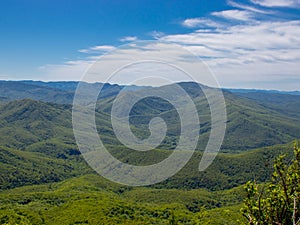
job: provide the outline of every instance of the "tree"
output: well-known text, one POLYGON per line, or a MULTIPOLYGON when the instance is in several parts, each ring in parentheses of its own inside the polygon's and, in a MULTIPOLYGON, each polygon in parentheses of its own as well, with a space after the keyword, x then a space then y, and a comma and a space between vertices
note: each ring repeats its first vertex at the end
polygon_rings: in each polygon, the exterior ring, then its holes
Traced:
POLYGON ((294 150, 294 157, 290 163, 285 163, 286 156, 282 155, 277 158, 274 163, 274 171, 271 182, 265 185, 258 185, 254 182, 247 182, 245 186, 246 196, 242 210, 243 215, 247 220, 247 224, 254 225, 265 225, 269 224, 288 225, 300 225, 300 149, 295 143, 294 150))

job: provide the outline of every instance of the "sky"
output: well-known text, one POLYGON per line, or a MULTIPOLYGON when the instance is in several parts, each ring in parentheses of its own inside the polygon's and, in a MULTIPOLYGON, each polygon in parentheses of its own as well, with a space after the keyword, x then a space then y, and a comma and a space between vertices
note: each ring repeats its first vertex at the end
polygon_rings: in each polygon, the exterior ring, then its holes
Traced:
POLYGON ((154 40, 175 43, 189 50, 206 63, 215 76, 222 87, 288 90, 300 90, 300 0, 243 0, 239 1, 229 0, 163 0, 114 0, 2 0, 0 4, 0 80, 41 80, 45 81, 68 80, 80 80, 82 76, 91 65, 104 54, 114 50, 123 45, 141 40, 154 40))

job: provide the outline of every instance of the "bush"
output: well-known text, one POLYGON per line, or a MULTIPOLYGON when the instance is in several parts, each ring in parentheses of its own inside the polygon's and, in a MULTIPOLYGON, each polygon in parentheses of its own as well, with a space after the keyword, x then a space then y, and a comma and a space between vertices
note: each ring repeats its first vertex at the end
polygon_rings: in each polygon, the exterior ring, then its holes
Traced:
POLYGON ((299 212, 300 202, 300 150, 296 144, 294 150, 294 159, 289 163, 285 163, 285 155, 282 155, 277 158, 274 163, 274 172, 272 178, 272 182, 266 185, 258 185, 254 182, 247 182, 245 186, 246 193, 246 197, 244 201, 244 206, 242 209, 243 216, 247 219, 247 224, 254 225, 278 224, 283 225, 300 225, 300 210, 299 212))

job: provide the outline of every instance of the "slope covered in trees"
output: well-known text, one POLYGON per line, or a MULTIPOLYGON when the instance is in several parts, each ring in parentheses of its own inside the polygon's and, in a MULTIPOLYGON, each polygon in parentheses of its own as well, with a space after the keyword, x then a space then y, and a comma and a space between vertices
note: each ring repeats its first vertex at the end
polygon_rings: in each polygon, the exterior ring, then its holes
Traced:
MULTIPOLYGON (((276 93, 260 93, 262 94, 224 92, 228 115, 226 136, 221 151, 208 169, 203 172, 197 170, 210 131, 209 108, 203 94, 195 83, 181 83, 180 85, 189 93, 196 105, 201 122, 200 139, 197 150, 187 165, 176 175, 161 183, 143 188, 132 188, 115 184, 100 177, 87 165, 81 156, 74 139, 71 118, 72 109, 71 102, 77 82, 57 82, 1 82, 0 102, 0 224, 95 224, 95 221, 104 221, 103 224, 136 224, 238 224, 244 219, 239 211, 243 198, 247 195, 243 191, 243 184, 250 180, 255 180, 259 184, 272 181, 273 161, 279 154, 286 154, 287 161, 292 158, 292 141, 300 138, 300 98, 291 95, 276 93)), ((105 94, 98 100, 96 112, 96 122, 100 137, 113 155, 122 161, 136 165, 148 165, 162 160, 168 156, 178 141, 180 124, 174 108, 167 102, 157 98, 148 98, 135 105, 130 114, 131 129, 137 136, 144 137, 149 136, 148 127, 149 120, 157 115, 164 118, 168 126, 167 136, 157 150, 140 153, 125 148, 115 137, 110 121, 110 112, 113 100, 121 88, 117 85, 106 85, 105 94)), ((149 87, 132 87, 127 94, 140 92, 149 87)))

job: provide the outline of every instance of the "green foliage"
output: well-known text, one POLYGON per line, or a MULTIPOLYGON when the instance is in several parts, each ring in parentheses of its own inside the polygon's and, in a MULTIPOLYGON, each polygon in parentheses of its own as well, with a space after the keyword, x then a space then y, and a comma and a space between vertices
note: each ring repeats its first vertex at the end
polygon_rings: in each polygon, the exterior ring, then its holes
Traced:
POLYGON ((40 153, 36 153, 17 150, 5 147, 0 147, 0 190, 12 188, 25 185, 47 183, 60 181, 65 179, 71 177, 86 173, 91 171, 86 165, 83 161, 79 161, 71 160, 61 159, 50 157, 40 153))
MULTIPOLYGON (((276 106, 276 110, 274 110, 268 105, 268 101, 264 100, 264 104, 250 99, 245 96, 241 96, 225 91, 224 94, 227 111, 227 126, 225 138, 222 147, 222 151, 227 152, 238 152, 256 148, 289 142, 299 138, 299 134, 300 120, 299 116, 286 116, 287 114, 299 115, 299 108, 283 107, 280 101, 276 106)), ((138 135, 147 136, 147 132, 149 119, 158 116, 164 118, 168 126, 168 135, 163 144, 163 149, 173 149, 180 133, 180 126, 177 113, 170 104, 156 98, 147 98, 137 103, 133 108, 130 115, 130 120, 133 125, 133 132, 138 135), (137 130, 134 128, 144 128, 137 130)), ((204 150, 207 143, 211 128, 210 119, 210 111, 208 103, 203 93, 197 84, 188 82, 180 84, 192 98, 198 111, 200 122, 200 133, 198 146, 197 150, 204 150)), ((98 112, 110 113, 111 108, 115 96, 110 97, 112 98, 99 100, 97 107, 98 112)), ((284 98, 286 102, 285 106, 291 102, 298 106, 300 102, 300 97, 294 100, 294 96, 284 98)), ((269 101, 273 99, 271 94, 269 101)), ((168 87, 159 87, 163 89, 168 87)), ((277 98, 276 94, 273 98, 277 98)))
POLYGON ((211 192, 201 189, 186 191, 188 190, 174 190, 145 188, 136 188, 128 187, 112 183, 97 175, 86 175, 84 176, 68 179, 62 182, 40 185, 27 186, 8 190, 0 192, 0 218, 1 224, 5 223, 10 225, 21 224, 56 224, 60 225, 65 224, 160 224, 200 224, 218 224, 224 218, 230 222, 236 221, 237 218, 230 218, 230 212, 237 216, 238 209, 231 206, 236 204, 235 193, 241 193, 242 187, 237 188, 234 190, 219 192, 211 192), (211 203, 217 198, 222 199, 222 205, 227 206, 222 209, 211 203))
MULTIPOLYGON (((242 94, 224 91, 224 95, 227 107, 228 117, 226 136, 222 148, 225 152, 240 151, 283 143, 289 142, 295 139, 300 138, 298 134, 298 127, 300 126, 299 109, 300 97, 291 95, 269 94, 257 97, 252 93, 246 93, 242 94)), ((53 103, 65 104, 72 104, 74 93, 76 89, 77 82, 44 82, 24 81, 20 82, 16 81, 0 81, 0 102, 6 102, 18 99, 31 99, 50 103, 49 105, 59 109, 59 105, 53 103)), ((0 133, 0 142, 5 142, 7 137, 12 142, 15 140, 15 146, 22 147, 23 142, 34 143, 40 140, 36 137, 45 137, 53 135, 53 132, 49 132, 51 127, 46 121, 39 121, 41 115, 45 115, 49 112, 49 120, 55 122, 56 118, 53 107, 50 111, 46 104, 40 105, 32 101, 28 103, 24 109, 28 108, 28 112, 20 110, 18 111, 29 117, 38 120, 26 129, 22 129, 20 122, 16 127, 14 123, 0 133), (30 130, 32 126, 32 129, 39 128, 39 132, 32 136, 30 130), (37 110, 30 110, 37 106, 37 110), (43 112, 39 111, 45 107, 43 112), (13 132, 17 132, 16 136, 13 132)), ((146 123, 149 118, 153 116, 162 116, 167 121, 169 130, 168 136, 163 144, 163 148, 173 149, 177 141, 180 130, 178 126, 178 119, 174 110, 170 105, 156 99, 145 99, 137 104, 132 111, 131 116, 131 121, 135 124, 137 128, 143 128, 148 127, 146 123)), ((203 93, 195 83, 188 82, 180 84, 190 95, 196 104, 199 113, 201 124, 200 139, 198 149, 203 150, 207 142, 210 130, 210 113, 208 104, 203 93)), ((105 84, 97 108, 99 112, 104 114, 109 112, 113 100, 123 86, 105 84)), ((65 120, 60 120, 64 125, 65 121, 71 125, 70 105, 66 111, 65 120)), ((98 83, 96 84, 88 84, 90 89, 98 89, 103 85, 98 83)), ((147 135, 144 129, 137 129, 135 134, 147 135)), ((110 132, 109 135, 103 134, 109 142, 117 140, 110 138, 113 136, 110 132)), ((144 87, 129 87, 133 91, 142 91, 144 87)), ((101 125, 101 130, 105 122, 102 117, 97 125, 101 125)), ((20 103, 12 102, 11 106, 16 105, 15 110, 20 103)), ((0 118, 0 127, 5 121, 0 118)), ((28 117, 11 117, 10 119, 17 118, 26 118, 28 117)), ((3 109, 10 107, 3 105, 3 109)), ((112 129, 103 129, 108 132, 112 129)), ((0 109, 1 114, 5 112, 0 109)))
POLYGON ((242 210, 243 214, 251 225, 257 224, 258 225, 270 224, 295 225, 300 224, 300 213, 299 209, 300 205, 300 150, 295 144, 294 151, 294 158, 290 164, 286 164, 284 155, 279 156, 275 161, 274 166, 274 172, 272 178, 272 182, 264 186, 259 186, 254 182, 249 182, 244 186, 247 194, 244 204, 244 208, 242 210))
POLYGON ((237 95, 245 97, 251 99, 260 104, 262 104, 267 108, 278 112, 286 115, 291 118, 299 118, 300 104, 299 105, 300 97, 299 95, 284 94, 276 93, 252 92, 254 93, 247 92, 249 93, 237 93, 237 95))
MULTIPOLYGON (((275 200, 263 200, 272 217, 271 207, 287 207, 280 210, 290 214, 294 198, 298 206, 299 194, 287 199, 283 188, 282 178, 287 174, 292 174, 297 165, 284 167, 284 160, 288 160, 292 157, 288 151, 290 144, 272 146, 276 143, 286 143, 299 137, 300 120, 298 107, 291 107, 290 103, 297 104, 300 98, 269 96, 269 100, 248 99, 246 95, 242 97, 228 92, 224 92, 228 114, 227 132, 222 151, 206 171, 199 173, 198 166, 210 132, 210 110, 204 96, 196 84, 190 83, 179 84, 192 96, 199 113, 201 122, 200 139, 197 150, 191 160, 178 174, 159 184, 143 188, 133 188, 115 184, 95 175, 82 158, 74 140, 71 119, 71 106, 56 103, 71 103, 76 83, 0 82, 0 112, 0 224, 12 225, 21 224, 189 224, 238 224, 242 219, 239 210, 243 197, 249 198, 249 206, 257 203, 258 199, 270 198, 275 200), (241 186, 248 180, 254 179, 259 183, 272 180, 272 166, 269 162, 282 153, 286 153, 286 158, 279 158, 276 162, 277 167, 272 181, 265 189, 253 183, 247 183, 249 195, 245 197, 241 186), (27 99, 9 102, 11 99, 31 98, 42 102, 27 99)), ((105 89, 105 97, 97 101, 96 122, 100 137, 113 155, 122 161, 136 165, 149 165, 162 160, 168 156, 176 145, 180 133, 178 116, 171 105, 158 99, 146 99, 135 105, 130 115, 132 132, 141 138, 149 136, 148 126, 149 120, 157 115, 163 117, 168 125, 167 137, 157 150, 145 152, 130 151, 123 146, 115 138, 110 121, 109 111, 114 98, 120 89, 117 85, 108 85, 105 89)), ((299 189, 299 175, 283 181, 290 186, 285 193, 292 193, 291 184, 299 189)), ((254 206, 251 211, 256 215, 261 215, 254 206)), ((91 84, 91 88, 98 88, 100 84, 91 84)))
MULTIPOLYGON (((93 172, 79 154, 74 138, 71 121, 71 106, 39 102, 28 99, 10 102, 0 106, 0 189, 6 189, 25 185, 47 183, 60 181, 71 177, 93 172)), ((238 154, 220 153, 212 164, 206 171, 199 173, 198 168, 202 153, 197 151, 190 161, 178 174, 159 184, 155 185, 156 188, 172 188, 187 189, 206 188, 210 190, 218 190, 227 189, 238 186, 253 178, 261 182, 269 180, 272 172, 272 168, 269 162, 283 151, 289 148, 289 144, 285 146, 274 146, 243 152, 238 154)), ((100 110, 96 115, 96 120, 101 138, 109 150, 114 156, 122 161, 136 165, 150 165, 161 161, 169 155, 176 142, 176 126, 171 127, 169 139, 157 150, 144 152, 130 151, 120 144, 114 136, 109 119, 109 115, 104 111, 100 110)), ((205 114, 206 108, 200 94, 195 96, 201 115, 205 114)), ((164 115, 167 121, 172 124, 172 111, 164 112, 164 104, 159 104, 158 108, 164 115)), ((149 108, 151 104, 150 99, 135 106, 135 110, 140 113, 139 106, 149 108)), ((104 101, 103 108, 110 104, 107 98, 99 102, 104 101)), ((140 129, 133 126, 133 130, 138 133, 140 129)), ((238 101, 234 105, 243 104, 238 101)))

